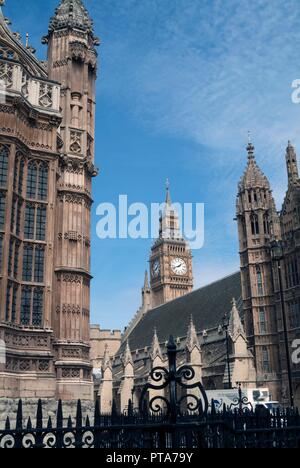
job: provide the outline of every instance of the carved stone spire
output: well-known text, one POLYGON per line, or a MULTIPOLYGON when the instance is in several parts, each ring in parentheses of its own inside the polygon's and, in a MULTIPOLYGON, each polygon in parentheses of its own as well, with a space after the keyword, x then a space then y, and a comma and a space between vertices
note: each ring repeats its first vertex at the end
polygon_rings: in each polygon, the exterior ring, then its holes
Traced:
POLYGON ((260 168, 257 164, 255 156, 255 148, 250 140, 247 147, 248 159, 248 165, 246 170, 240 182, 239 187, 240 191, 251 188, 252 189, 257 188, 261 188, 270 189, 270 185, 268 180, 266 176, 265 176, 260 168))
POLYGON ((245 338, 246 339, 245 331, 241 321, 240 315, 237 306, 236 300, 234 298, 232 301, 232 308, 230 317, 229 328, 229 333, 234 343, 236 341, 239 336, 241 336, 245 338))
POLYGON ((112 369, 111 368, 111 360, 110 358, 108 345, 106 345, 102 364, 103 371, 104 371, 108 368, 112 369))
POLYGON ((93 33, 93 22, 90 17, 88 13, 81 0, 62 0, 60 6, 55 10, 55 14, 50 20, 49 28, 49 32, 67 27, 79 29, 93 33))
POLYGON ((156 357, 158 357, 162 359, 162 353, 156 329, 155 328, 154 333, 151 349, 151 357, 153 361, 156 357))
POLYGON ((170 190, 170 184, 169 179, 167 179, 166 184, 166 204, 169 206, 173 205, 172 204, 170 190))
POLYGON ((150 288, 149 283, 148 271, 146 269, 145 274, 144 285, 144 289, 145 291, 149 289, 150 288))
POLYGON ((133 361, 131 352, 129 344, 129 342, 127 341, 124 355, 123 360, 123 364, 125 368, 129 363, 133 365, 133 361))
POLYGON ((189 352, 191 352, 196 346, 199 350, 200 346, 196 329, 194 323, 192 315, 191 317, 187 335, 187 339, 186 346, 189 352))
POLYGON ((290 141, 289 140, 288 145, 286 151, 286 158, 287 168, 288 180, 289 184, 295 184, 299 179, 299 175, 297 161, 297 156, 294 148, 290 141))

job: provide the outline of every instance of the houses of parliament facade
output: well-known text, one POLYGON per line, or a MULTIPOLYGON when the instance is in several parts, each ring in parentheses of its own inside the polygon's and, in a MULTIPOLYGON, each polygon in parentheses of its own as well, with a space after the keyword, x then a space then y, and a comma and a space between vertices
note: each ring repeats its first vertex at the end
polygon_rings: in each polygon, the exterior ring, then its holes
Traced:
MULTIPOLYGON (((142 306, 122 337, 103 333, 97 338, 97 327, 90 327, 90 269, 92 181, 98 172, 94 165, 95 99, 99 40, 95 35, 92 21, 81 0, 62 0, 50 21, 47 35, 42 39, 48 50, 48 62, 39 61, 28 41, 23 46, 20 35, 12 32, 0 6, 0 81, 5 87, 5 102, 0 101, 0 340, 6 344, 6 363, 0 363, 0 399, 52 399, 93 401, 95 395, 100 398, 102 411, 109 411, 113 398, 120 398, 122 407, 147 379, 153 363, 166 364, 165 342, 171 332, 176 337, 181 361, 197 365, 197 375, 209 389, 228 385, 225 335, 220 325, 224 314, 230 314, 231 368, 234 376, 246 386, 269 387, 274 399, 287 403, 287 368, 277 267, 272 260, 270 245, 273 239, 284 240, 284 295, 287 312, 290 347, 293 340, 300 337, 300 183, 295 150, 289 142, 286 153, 288 188, 281 213, 277 212, 269 182, 257 163, 252 142, 247 147, 248 162, 246 170, 239 184, 236 208, 240 247, 241 271, 197 291, 193 291, 192 255, 187 242, 179 236, 178 218, 173 209, 169 190, 167 190, 166 211, 162 216, 158 238, 151 249, 150 272, 146 274, 142 295, 142 306), (96 392, 93 378, 93 367, 102 368, 96 392)), ((296 400, 300 406, 300 367, 294 364, 292 370, 296 400)))

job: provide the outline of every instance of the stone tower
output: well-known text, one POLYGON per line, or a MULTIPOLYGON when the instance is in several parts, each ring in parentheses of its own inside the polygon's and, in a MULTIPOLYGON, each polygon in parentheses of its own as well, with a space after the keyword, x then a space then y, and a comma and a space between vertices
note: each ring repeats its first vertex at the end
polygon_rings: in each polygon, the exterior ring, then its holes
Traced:
POLYGON ((180 228, 179 216, 174 207, 171 200, 169 184, 167 184, 167 191, 166 200, 163 212, 160 219, 160 228, 159 237, 152 247, 150 261, 152 301, 152 306, 156 307, 170 301, 187 294, 193 290, 193 282, 192 259, 191 251, 186 241, 183 239, 180 228))
POLYGON ((0 363, 0 399, 37 398, 54 399, 56 395, 56 371, 52 346, 53 334, 54 282, 54 248, 56 232, 55 218, 56 196, 56 177, 58 169, 58 129, 61 122, 60 105, 60 85, 48 77, 47 71, 41 62, 35 57, 33 48, 22 43, 20 34, 11 31, 0 7, 0 85, 1 89, 0 110, 0 294, 0 340, 6 344, 6 363, 0 363))
MULTIPOLYGON (((287 325, 289 330, 289 341, 291 350, 293 341, 299 339, 300 327, 300 272, 299 268, 300 256, 300 184, 296 153, 294 148, 289 141, 286 152, 286 158, 288 182, 288 187, 280 216, 281 229, 284 248, 283 277, 284 297, 286 304, 287 325)), ((283 396, 284 402, 288 404, 288 390, 286 354, 284 346, 283 325, 278 284, 276 280, 275 285, 277 296, 278 324, 278 329, 280 340, 280 357, 282 373, 283 389, 283 396)), ((292 366, 295 401, 298 406, 300 406, 300 365, 293 362, 292 366)))
POLYGON ((54 289, 56 293, 52 304, 53 324, 55 339, 55 363, 58 381, 58 397, 64 399, 81 398, 90 400, 92 393, 91 367, 89 357, 90 291, 90 234, 92 197, 91 192, 92 178, 97 175, 94 165, 95 111, 95 85, 97 69, 97 55, 96 48, 100 40, 94 36, 92 22, 81 0, 63 0, 50 21, 48 34, 43 40, 48 46, 48 68, 49 78, 61 83, 60 104, 63 119, 60 128, 60 153, 57 177, 57 194, 55 219, 56 229, 54 247, 54 289))
POLYGON ((258 166, 255 158, 253 145, 249 142, 247 149, 248 155, 248 163, 246 171, 239 184, 237 202, 237 216, 240 250, 243 302, 245 318, 245 328, 249 347, 254 354, 257 371, 257 386, 269 386, 273 399, 280 398, 280 376, 276 311, 273 282, 272 265, 269 245, 271 237, 280 238, 280 226, 269 182, 258 166))

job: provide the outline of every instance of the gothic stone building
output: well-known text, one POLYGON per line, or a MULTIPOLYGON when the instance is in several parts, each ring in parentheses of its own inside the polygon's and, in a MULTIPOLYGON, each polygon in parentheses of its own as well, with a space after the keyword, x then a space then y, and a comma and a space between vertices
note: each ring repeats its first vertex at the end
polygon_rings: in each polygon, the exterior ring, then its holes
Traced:
POLYGON ((5 398, 81 400, 91 401, 93 396, 92 369, 90 359, 90 226, 92 178, 96 175, 94 159, 95 84, 97 68, 97 47, 99 40, 94 36, 92 22, 81 0, 62 0, 50 22, 48 32, 43 41, 48 46, 48 62, 40 62, 35 56, 35 51, 28 43, 24 46, 18 33, 13 33, 0 7, 0 81, 5 102, 0 104, 0 339, 5 342, 7 354, 6 363, 0 365, 0 397, 5 398))
MULTIPOLYGON (((300 337, 300 288, 299 265, 300 231, 300 185, 296 153, 290 142, 286 151, 288 188, 281 212, 277 213, 270 184, 256 162, 253 146, 250 142, 247 148, 248 165, 238 187, 237 206, 237 218, 241 264, 240 272, 197 291, 191 292, 193 282, 191 255, 187 244, 177 236, 178 228, 178 219, 172 208, 168 192, 167 197, 168 210, 162 218, 159 240, 153 246, 150 259, 151 285, 146 272, 145 283, 142 292, 142 306, 125 331, 120 349, 112 361, 106 351, 103 361, 103 380, 99 389, 99 393, 102 409, 108 409, 113 397, 123 410, 131 397, 136 402, 143 386, 147 381, 150 369, 155 365, 166 366, 166 345, 169 335, 174 334, 178 347, 179 362, 194 365, 206 389, 224 388, 229 384, 225 334, 221 325, 223 316, 230 311, 232 299, 236 298, 231 309, 229 330, 230 344, 230 366, 232 383, 241 382, 244 387, 268 387, 272 398, 289 405, 286 356, 283 331, 283 318, 280 297, 278 270, 277 264, 272 261, 271 244, 272 240, 283 240, 284 258, 282 262, 284 297, 287 319, 290 355, 292 352, 292 342, 300 337), (170 222, 168 212, 172 212, 172 229, 170 222), (163 226, 168 226, 163 237, 163 226)), ((300 366, 292 362, 293 389, 296 405, 300 407, 300 366)))

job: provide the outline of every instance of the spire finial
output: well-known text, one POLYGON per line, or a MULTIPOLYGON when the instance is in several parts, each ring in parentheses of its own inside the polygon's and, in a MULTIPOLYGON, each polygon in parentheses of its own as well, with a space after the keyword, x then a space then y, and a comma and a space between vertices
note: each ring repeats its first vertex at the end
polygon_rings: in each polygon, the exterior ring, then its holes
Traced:
POLYGON ((26 45, 25 43, 27 49, 29 46, 29 34, 27 31, 26 36, 26 45))
POLYGON ((171 204, 170 188, 170 182, 168 178, 166 180, 166 203, 167 205, 171 205, 172 203, 171 204))
POLYGON ((3 13, 2 11, 2 7, 5 6, 5 0, 0 0, 0 18, 1 16, 3 21, 4 19, 3 13))
POLYGON ((148 270, 145 271, 144 286, 144 290, 149 289, 149 281, 148 270))
POLYGON ((247 147, 248 157, 249 161, 255 159, 254 153, 254 149, 255 149, 252 143, 251 133, 252 132, 248 131, 248 143, 247 147))

